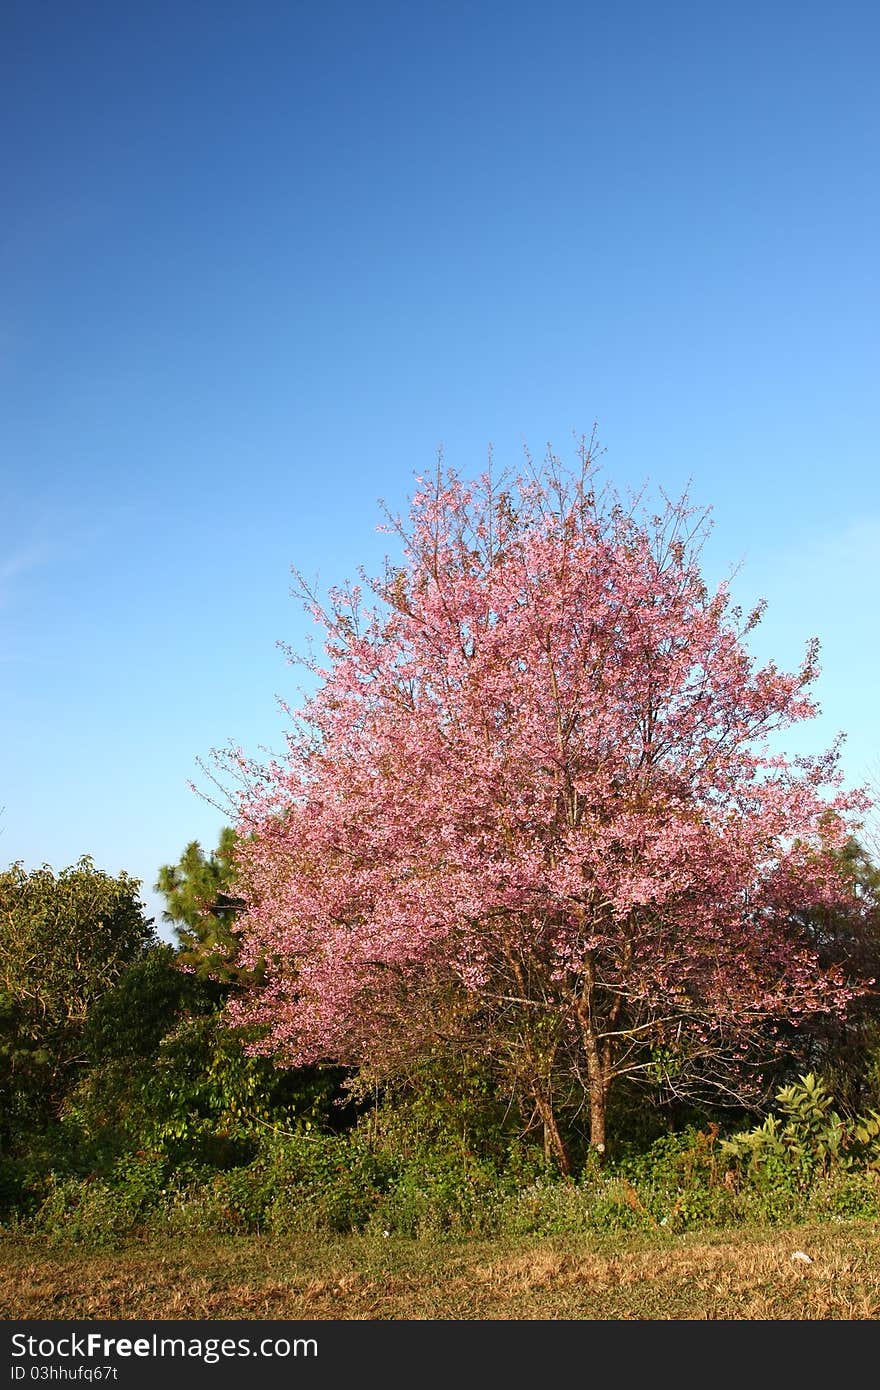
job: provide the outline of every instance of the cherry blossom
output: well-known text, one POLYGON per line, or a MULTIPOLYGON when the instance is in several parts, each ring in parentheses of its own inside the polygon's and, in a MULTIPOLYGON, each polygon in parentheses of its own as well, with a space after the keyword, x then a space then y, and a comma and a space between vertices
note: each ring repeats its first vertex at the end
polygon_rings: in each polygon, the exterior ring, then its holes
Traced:
POLYGON ((559 1114, 577 1102, 589 1118, 590 1143, 604 1150, 609 1092, 619 1078, 740 1091, 774 1047, 775 1024, 805 1024, 818 1013, 844 1012, 859 983, 820 968, 797 913, 847 898, 835 855, 868 803, 863 793, 842 791, 837 747, 814 758, 789 759, 778 752, 778 732, 813 716, 819 651, 812 641, 797 672, 755 665, 747 641, 764 610, 741 614, 725 583, 710 593, 698 565, 709 522, 683 499, 650 516, 601 485, 592 450, 586 443, 573 470, 553 458, 506 482, 488 472, 472 483, 442 468, 419 482, 407 521, 389 519, 402 544, 402 562, 333 592, 325 604, 300 580, 300 593, 324 636, 323 657, 309 660, 318 688, 291 720, 286 758, 263 766, 236 754, 243 787, 236 795, 242 964, 266 963, 264 981, 232 1005, 236 1021, 262 1025, 258 1049, 291 1066, 328 1060, 387 1073, 443 1044, 475 1052, 534 1114, 564 1171, 569 1165, 559 1114))

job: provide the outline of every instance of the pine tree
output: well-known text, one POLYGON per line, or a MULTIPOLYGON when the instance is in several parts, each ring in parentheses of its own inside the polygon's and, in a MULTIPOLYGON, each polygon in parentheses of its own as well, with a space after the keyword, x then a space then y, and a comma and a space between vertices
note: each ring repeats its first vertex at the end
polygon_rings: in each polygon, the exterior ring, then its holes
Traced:
POLYGON ((218 847, 207 856, 198 840, 188 843, 177 865, 165 865, 160 868, 155 890, 166 897, 167 906, 162 915, 164 921, 174 924, 178 940, 180 963, 198 973, 226 984, 241 984, 243 977, 253 979, 254 971, 242 971, 237 962, 239 943, 234 927, 237 916, 245 906, 244 900, 236 895, 234 889, 236 833, 230 826, 220 831, 218 847))

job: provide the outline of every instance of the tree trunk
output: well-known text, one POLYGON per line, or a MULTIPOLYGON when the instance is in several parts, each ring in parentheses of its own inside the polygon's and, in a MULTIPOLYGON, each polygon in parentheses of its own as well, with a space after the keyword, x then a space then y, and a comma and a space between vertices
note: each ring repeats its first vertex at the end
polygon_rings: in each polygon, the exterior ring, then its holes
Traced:
POLYGON ((594 978, 592 957, 588 956, 584 964, 584 985, 577 1006, 577 1014, 581 1029, 587 1068, 587 1076, 590 1122, 590 1148, 601 1157, 606 1151, 606 1114, 610 1072, 603 1063, 593 1016, 592 1003, 594 978))
POLYGON ((606 1112, 608 1085, 595 1034, 592 1029, 584 1028, 584 1042, 587 1064, 590 1122, 590 1146, 600 1156, 604 1154, 606 1146, 606 1112))
POLYGON ((533 1093, 536 1106, 544 1127, 544 1140, 545 1154, 554 1156, 564 1177, 571 1177, 571 1161, 565 1143, 558 1126, 552 1105, 546 1096, 536 1088, 533 1093))

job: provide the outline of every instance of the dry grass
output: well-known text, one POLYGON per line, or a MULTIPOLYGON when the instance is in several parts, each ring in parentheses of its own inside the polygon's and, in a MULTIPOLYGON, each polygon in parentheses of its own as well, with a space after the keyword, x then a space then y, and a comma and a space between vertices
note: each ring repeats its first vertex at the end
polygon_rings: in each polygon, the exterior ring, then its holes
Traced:
POLYGON ((131 1243, 115 1252, 58 1251, 29 1240, 8 1238, 0 1246, 0 1319, 363 1320, 529 1320, 533 1319, 656 1320, 863 1320, 880 1318, 880 1230, 874 1223, 859 1223, 689 1236, 646 1236, 597 1240, 568 1237, 433 1242, 353 1237, 317 1242, 312 1238, 243 1237, 223 1241, 192 1238, 177 1244, 131 1243))

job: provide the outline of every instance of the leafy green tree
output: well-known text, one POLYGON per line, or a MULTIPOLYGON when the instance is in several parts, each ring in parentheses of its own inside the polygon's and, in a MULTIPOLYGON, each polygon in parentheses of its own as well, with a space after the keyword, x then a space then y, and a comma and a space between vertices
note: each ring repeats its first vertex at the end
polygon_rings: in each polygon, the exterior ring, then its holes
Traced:
POLYGON ((179 955, 171 945, 161 943, 132 965, 93 1008, 84 1039, 89 1065, 65 1105, 66 1151, 77 1155, 77 1166, 102 1171, 121 1154, 149 1151, 177 1165, 194 1163, 221 1167, 247 1159, 262 1136, 278 1127, 286 1131, 326 1120, 336 1089, 336 1078, 315 1071, 306 1076, 274 1067, 268 1059, 247 1057, 241 1037, 225 1023, 221 1010, 224 988, 199 973, 179 969, 179 955))
POLYGON ((137 880, 123 873, 115 877, 95 868, 91 858, 86 857, 57 874, 47 865, 29 872, 17 861, 0 875, 0 1132, 7 1135, 19 1126, 35 1127, 53 1116, 87 1060, 83 1040, 89 1013, 132 963, 142 957, 155 940, 152 920, 145 917, 137 880))
MULTIPOLYGON (((240 983, 243 973, 237 963, 239 943, 233 928, 237 915, 243 910, 244 902, 234 891, 236 832, 228 826, 221 830, 217 848, 206 855, 197 839, 188 844, 176 865, 165 865, 160 868, 154 890, 164 895, 167 904, 162 919, 174 925, 178 939, 180 963, 197 973, 228 984, 240 983)), ((255 975, 253 971, 243 972, 250 980, 255 975)))

